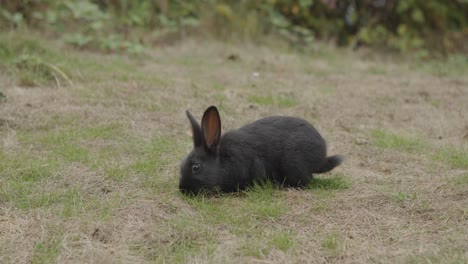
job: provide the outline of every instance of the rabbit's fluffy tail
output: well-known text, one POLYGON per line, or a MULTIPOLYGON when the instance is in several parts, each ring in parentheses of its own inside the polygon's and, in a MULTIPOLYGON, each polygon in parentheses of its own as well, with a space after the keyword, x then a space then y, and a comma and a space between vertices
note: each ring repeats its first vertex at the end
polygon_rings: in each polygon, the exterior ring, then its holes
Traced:
POLYGON ((327 156, 326 160, 322 166, 316 173, 323 173, 327 172, 331 170, 342 163, 344 160, 344 156, 339 155, 336 155, 328 157, 327 156))

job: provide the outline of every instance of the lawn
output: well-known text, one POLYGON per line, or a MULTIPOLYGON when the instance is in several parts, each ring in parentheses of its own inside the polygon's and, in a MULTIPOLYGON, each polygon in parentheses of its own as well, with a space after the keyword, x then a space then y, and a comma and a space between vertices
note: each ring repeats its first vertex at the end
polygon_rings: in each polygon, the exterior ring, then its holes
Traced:
POLYGON ((422 61, 396 56, 338 49, 319 44, 312 51, 300 52, 283 47, 261 47, 251 44, 228 44, 210 40, 187 39, 171 46, 157 46, 147 49, 143 55, 107 54, 76 50, 30 32, 0 33, 0 263, 373 263, 467 263, 468 257, 468 57, 459 55, 445 59, 422 61), (283 189, 273 185, 256 186, 242 193, 187 197, 178 192, 179 163, 192 147, 190 127, 184 112, 188 108, 198 120, 208 105, 216 105, 220 112, 224 130, 234 129, 259 118, 271 115, 290 115, 307 119, 319 130, 328 143, 329 154, 343 154, 347 158, 344 164, 327 174, 318 175, 305 190, 283 189))

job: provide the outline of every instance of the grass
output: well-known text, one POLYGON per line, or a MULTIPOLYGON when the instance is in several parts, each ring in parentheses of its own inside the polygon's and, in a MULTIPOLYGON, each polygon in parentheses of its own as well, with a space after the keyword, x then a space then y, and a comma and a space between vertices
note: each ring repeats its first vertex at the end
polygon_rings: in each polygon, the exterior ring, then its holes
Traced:
POLYGON ((34 208, 50 203, 52 197, 46 192, 36 192, 38 186, 43 186, 48 179, 50 179, 59 168, 59 164, 53 160, 50 160, 46 158, 38 158, 33 156, 29 153, 19 153, 15 154, 9 153, 3 153, 0 163, 0 172, 3 176, 0 180, 1 188, 1 197, 4 202, 12 202, 20 208, 34 208))
POLYGON ((251 237, 246 240, 241 248, 243 254, 259 259, 261 259, 275 250, 281 251, 285 253, 293 253, 295 244, 293 236, 288 232, 281 231, 277 231, 272 234, 268 234, 262 235, 258 237, 251 237))
POLYGON ((16 34, 13 36, 9 36, 2 34, 0 37, 0 57, 4 63, 11 66, 9 69, 15 72, 18 79, 18 84, 24 86, 43 86, 53 84, 60 87, 63 83, 69 85, 73 84, 69 76, 61 65, 60 55, 40 39, 33 36, 28 36, 31 34, 16 34))
POLYGON ((458 88, 467 81, 460 68, 464 67, 464 60, 428 62, 424 69, 416 69, 402 62, 388 61, 384 67, 350 52, 328 47, 313 54, 270 48, 236 46, 207 40, 201 44, 194 40, 154 50, 149 48, 146 55, 138 58, 116 54, 110 55, 70 50, 55 41, 46 40, 36 34, 1 32, 0 38, 0 83, 1 90, 0 147, 0 263, 96 262, 101 263, 266 263, 304 262, 320 263, 418 262, 467 263, 466 246, 466 145, 461 112, 466 112, 466 93, 458 88), (183 110, 188 109, 199 118, 206 106, 214 104, 220 108, 224 131, 275 113, 311 119, 327 142, 329 155, 343 154, 350 158, 330 173, 316 175, 305 189, 280 188, 272 183, 254 186, 241 193, 184 196, 177 189, 180 161, 192 148, 191 131, 183 110), (420 89, 429 94, 429 100, 445 102, 435 106, 424 100, 411 100, 420 89), (243 59, 235 63, 226 60, 226 54, 237 53, 243 59), (29 77, 34 88, 23 88, 25 72, 29 77), (355 139, 369 135, 370 139, 354 145, 355 139), (71 82, 64 77, 49 64, 57 67, 71 82), (386 129, 368 130, 384 124, 386 129), (260 72, 259 77, 251 78, 252 72, 260 72), (445 72, 442 79, 435 68, 445 72))
POLYGON ((401 136, 394 134, 381 130, 373 130, 371 134, 374 140, 374 144, 382 148, 387 148, 399 150, 407 152, 419 152, 423 150, 425 146, 422 140, 418 139, 401 136))
POLYGON ((346 189, 350 187, 350 183, 347 181, 343 175, 337 174, 339 175, 336 175, 331 178, 326 178, 316 177, 311 180, 307 187, 308 189, 319 190, 341 190, 346 189))
POLYGON ((52 261, 54 261, 59 254, 60 252, 60 243, 61 243, 60 239, 53 239, 55 240, 44 242, 46 243, 39 241, 36 243, 36 247, 34 252, 33 257, 31 262, 35 264, 44 263, 49 263, 52 261))
POLYGON ((341 243, 340 240, 341 240, 339 235, 336 232, 332 231, 331 233, 327 234, 323 240, 322 239, 321 246, 324 248, 330 250, 335 251, 339 249, 341 243))
POLYGON ((462 54, 453 54, 442 60, 438 59, 433 61, 427 62, 422 61, 417 63, 421 71, 426 72, 441 77, 455 77, 462 76, 468 69, 468 60, 466 55, 462 54))
POLYGON ((447 180, 450 183, 452 183, 456 185, 468 185, 468 173, 465 173, 465 174, 451 178, 447 180))
POLYGON ((288 251, 294 247, 294 240, 291 234, 287 232, 277 232, 270 237, 269 246, 275 248, 284 252, 288 251))
POLYGON ((295 106, 299 104, 299 103, 294 97, 288 96, 264 96, 252 95, 248 97, 248 101, 252 103, 255 103, 264 106, 277 106, 282 108, 286 108, 295 106))
POLYGON ((409 256, 404 259, 404 262, 409 264, 426 263, 428 264, 433 263, 464 263, 465 261, 464 252, 466 251, 463 249, 451 249, 441 252, 426 254, 416 254, 409 256))
POLYGON ((431 155, 432 159, 448 165, 454 168, 467 169, 468 167, 468 151, 463 147, 446 146, 436 149, 432 146, 421 139, 405 137, 397 135, 381 130, 373 130, 371 133, 375 145, 381 148, 389 148, 411 153, 417 153, 429 150, 436 153, 431 155))
POLYGON ((467 149, 457 148, 453 146, 448 146, 437 150, 433 157, 434 159, 447 164, 452 167, 457 168, 464 169, 468 169, 468 151, 467 149))
POLYGON ((278 188, 271 182, 267 182, 261 185, 255 185, 249 189, 245 192, 246 196, 246 206, 250 212, 250 215, 258 218, 273 219, 277 218, 283 215, 287 210, 284 205, 278 192, 279 192, 278 188))
POLYGON ((385 75, 387 72, 385 68, 381 67, 372 67, 368 69, 368 70, 370 74, 379 75, 385 75))

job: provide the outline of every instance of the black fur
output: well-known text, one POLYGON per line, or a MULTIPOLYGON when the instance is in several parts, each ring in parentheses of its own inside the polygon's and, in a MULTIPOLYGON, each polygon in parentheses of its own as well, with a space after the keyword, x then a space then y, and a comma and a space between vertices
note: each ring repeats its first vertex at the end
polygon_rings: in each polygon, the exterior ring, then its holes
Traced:
POLYGON ((185 193, 197 193, 203 190, 209 190, 218 189, 224 192, 240 191, 255 182, 260 183, 269 180, 292 187, 301 187, 307 185, 311 178, 313 173, 323 173, 331 170, 342 163, 343 157, 339 155, 326 157, 326 143, 314 127, 305 120, 293 117, 274 116, 261 119, 235 130, 230 131, 221 136, 221 121, 216 107, 211 106, 204 113, 201 127, 187 110, 186 113, 192 126, 194 145, 194 149, 182 162, 180 169, 180 178, 179 189, 185 193))

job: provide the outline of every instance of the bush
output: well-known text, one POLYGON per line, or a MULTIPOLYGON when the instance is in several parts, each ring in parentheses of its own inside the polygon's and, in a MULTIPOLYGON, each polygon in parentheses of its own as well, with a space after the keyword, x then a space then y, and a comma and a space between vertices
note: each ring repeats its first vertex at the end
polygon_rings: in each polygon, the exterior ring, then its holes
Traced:
POLYGON ((159 31, 163 33, 184 31, 188 28, 207 31, 221 38, 257 38, 265 34, 277 34, 297 45, 306 45, 316 38, 336 41, 337 45, 363 45, 390 48, 405 52, 414 50, 439 51, 445 53, 459 51, 466 52, 468 4, 465 0, 274 0, 265 1, 247 0, 202 0, 198 1, 166 0, 155 1, 149 0, 64 0, 60 1, 46 0, 0 0, 0 27, 19 27, 27 25, 50 31, 64 36, 66 42, 79 47, 105 49, 109 51, 123 50, 132 51, 141 51, 137 40, 142 39, 133 32, 159 31), (102 32, 116 35, 105 40, 101 39, 102 32))

